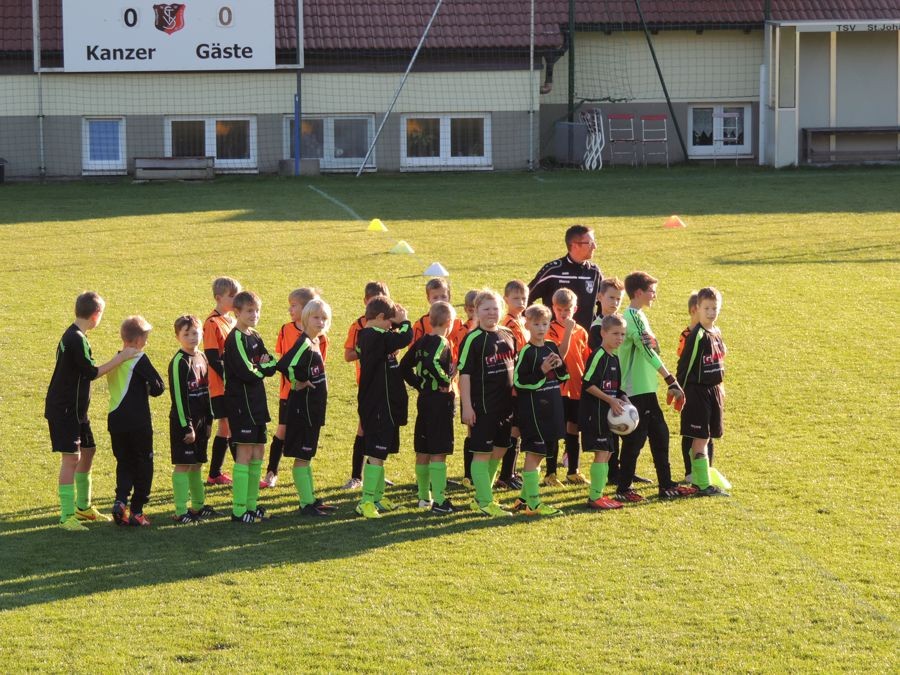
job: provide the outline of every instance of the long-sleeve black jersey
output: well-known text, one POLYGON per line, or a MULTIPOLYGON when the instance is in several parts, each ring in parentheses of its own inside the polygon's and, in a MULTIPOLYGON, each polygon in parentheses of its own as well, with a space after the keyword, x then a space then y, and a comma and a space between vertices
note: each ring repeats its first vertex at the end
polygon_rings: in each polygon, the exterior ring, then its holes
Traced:
POLYGON ((557 344, 547 341, 541 347, 527 342, 520 352, 516 361, 514 379, 517 395, 518 423, 522 430, 523 438, 537 436, 547 444, 560 440, 564 434, 565 420, 560 382, 570 379, 564 363, 545 374, 541 368, 543 362, 553 354, 561 358, 557 344))
POLYGON ((126 360, 107 373, 110 401, 108 417, 108 430, 115 433, 146 429, 152 426, 149 402, 149 396, 158 397, 166 390, 163 380, 146 355, 142 353, 136 357, 126 360))
POLYGON ((171 400, 170 425, 178 428, 183 436, 197 430, 201 424, 210 424, 212 417, 209 392, 208 362, 203 352, 191 354, 179 349, 171 360, 168 367, 169 387, 171 400))
POLYGON ((296 423, 306 427, 316 427, 324 425, 327 405, 327 382, 322 354, 306 334, 302 333, 293 345, 278 362, 277 368, 287 379, 292 384, 287 400, 288 415, 285 424, 290 427, 296 423), (292 386, 297 382, 309 382, 314 386, 296 390, 292 386))
POLYGON ((248 423, 254 425, 262 425, 270 421, 263 378, 273 375, 277 372, 275 359, 268 352, 260 335, 255 331, 245 333, 236 329, 231 331, 226 339, 224 351, 225 395, 230 424, 248 423), (269 357, 263 364, 263 357, 269 357), (231 420, 233 414, 237 419, 231 420))
POLYGON ((389 429, 407 424, 408 408, 408 397, 395 352, 409 345, 412 339, 412 327, 406 320, 395 329, 389 330, 367 326, 358 332, 356 350, 359 355, 360 373, 358 392, 358 414, 364 431, 389 429))
POLYGON ((511 331, 500 326, 494 331, 486 331, 477 326, 469 332, 462 342, 458 364, 458 373, 470 376, 470 394, 472 406, 476 413, 509 415, 512 411, 513 372, 516 354, 515 349, 515 339, 511 331))
POLYGON ((87 413, 90 402, 90 384, 98 376, 98 370, 93 359, 90 345, 84 333, 73 323, 63 334, 57 347, 55 367, 46 395, 44 417, 50 420, 61 420, 72 417, 83 423, 88 421, 87 413))
POLYGON ((595 263, 588 261, 577 263, 568 254, 560 258, 549 262, 544 265, 529 284, 529 305, 539 299, 546 307, 552 307, 552 295, 561 288, 569 288, 577 295, 577 309, 573 319, 586 330, 589 330, 594 315, 599 287, 603 277, 601 270, 595 263))
POLYGON ((401 374, 406 382, 412 387, 423 393, 436 392, 450 387, 452 380, 450 373, 452 361, 452 348, 448 339, 438 335, 426 334, 419 338, 406 353, 400 363, 401 374))
POLYGON ((612 397, 621 397, 624 393, 621 388, 621 369, 618 356, 607 352, 601 348, 597 348, 591 355, 588 361, 582 383, 582 393, 579 411, 579 428, 583 431, 589 433, 601 433, 604 428, 605 422, 609 409, 609 405, 587 391, 592 386, 597 387, 605 394, 612 397))
POLYGON ((716 327, 711 331, 707 331, 698 323, 686 339, 683 350, 679 358, 676 377, 682 388, 687 384, 715 385, 720 383, 724 380, 726 348, 720 332, 716 327))

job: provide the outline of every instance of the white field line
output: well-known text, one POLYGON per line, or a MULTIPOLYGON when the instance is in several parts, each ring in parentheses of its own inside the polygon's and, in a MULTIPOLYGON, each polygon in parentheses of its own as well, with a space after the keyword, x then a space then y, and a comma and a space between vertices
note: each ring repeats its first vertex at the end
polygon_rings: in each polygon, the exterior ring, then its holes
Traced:
POLYGON ((341 208, 355 219, 361 221, 365 220, 349 206, 315 186, 309 185, 307 187, 337 206, 341 208))

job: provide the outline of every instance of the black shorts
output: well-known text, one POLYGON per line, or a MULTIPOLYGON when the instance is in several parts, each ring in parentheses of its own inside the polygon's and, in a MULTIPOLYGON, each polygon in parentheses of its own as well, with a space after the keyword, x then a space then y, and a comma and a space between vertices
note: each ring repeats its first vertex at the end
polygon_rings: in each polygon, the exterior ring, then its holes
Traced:
POLYGON ((70 418, 61 420, 48 420, 49 431, 51 440, 51 448, 53 452, 71 454, 80 452, 81 448, 96 448, 96 443, 91 430, 90 422, 80 422, 76 419, 70 418))
POLYGON ((171 464, 176 465, 202 464, 208 462, 207 450, 209 438, 210 420, 197 420, 197 426, 195 430, 195 441, 189 444, 184 442, 184 434, 180 426, 170 421, 170 434, 171 464))
POLYGON ((227 418, 224 395, 211 397, 210 401, 213 418, 217 420, 227 418))
POLYGON ((492 452, 494 447, 501 448, 507 448, 510 440, 511 420, 511 414, 503 415, 494 414, 476 413, 476 423, 471 427, 470 450, 474 453, 487 453, 492 452))
POLYGON ((577 426, 579 422, 580 399, 574 399, 567 397, 563 397, 564 414, 566 423, 571 423, 577 426))
POLYGON ((279 399, 278 410, 278 425, 287 425, 287 411, 288 399, 279 399))
POLYGON ((721 438, 723 433, 724 391, 722 385, 704 385, 688 384, 685 388, 686 401, 681 414, 681 435, 693 438, 721 438))
POLYGON ((454 444, 453 422, 454 414, 454 397, 450 395, 444 396, 424 395, 420 394, 417 404, 417 415, 414 431, 414 452, 421 454, 435 454, 448 455, 453 454, 454 444))
MULTIPOLYGON (((521 451, 546 457, 548 454, 548 444, 537 434, 523 434, 521 440, 521 451)), ((558 448, 558 440, 553 440, 553 445, 558 448)))
POLYGON ((377 459, 384 461, 391 454, 397 454, 399 451, 399 427, 385 427, 378 430, 364 430, 365 451, 365 455, 377 459))
POLYGON ((607 430, 606 435, 600 435, 594 432, 581 432, 581 444, 582 452, 608 452, 615 453, 617 449, 615 441, 618 437, 607 430))
POLYGON ((308 461, 312 460, 316 455, 319 439, 321 427, 319 426, 312 427, 299 425, 291 425, 286 431, 283 455, 287 457, 308 461))
POLYGON ((243 423, 231 426, 231 441, 236 444, 263 444, 267 443, 266 425, 254 425, 243 423))

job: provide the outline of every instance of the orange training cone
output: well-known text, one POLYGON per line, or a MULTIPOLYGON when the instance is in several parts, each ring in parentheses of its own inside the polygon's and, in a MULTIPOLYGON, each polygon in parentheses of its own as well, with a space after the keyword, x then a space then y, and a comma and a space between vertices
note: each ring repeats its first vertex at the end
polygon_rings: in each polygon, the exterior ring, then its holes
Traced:
POLYGON ((672 229, 676 229, 683 228, 687 227, 683 220, 679 216, 675 215, 671 215, 664 223, 664 228, 672 229))

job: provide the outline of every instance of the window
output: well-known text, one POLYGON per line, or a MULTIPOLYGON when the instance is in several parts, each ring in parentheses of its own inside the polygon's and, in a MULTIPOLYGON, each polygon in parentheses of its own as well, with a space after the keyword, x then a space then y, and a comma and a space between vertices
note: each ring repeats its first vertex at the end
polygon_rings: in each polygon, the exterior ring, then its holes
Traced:
POLYGON ((124 173, 126 169, 125 138, 125 120, 121 118, 84 118, 82 126, 82 168, 84 173, 97 174, 113 174, 124 173))
POLYGON ((490 167, 492 162, 491 151, 491 118, 489 114, 438 114, 434 115, 401 115, 401 168, 424 168, 457 167, 461 168, 490 167))
POLYGON ((215 168, 220 171, 256 171, 257 165, 256 117, 233 116, 215 118, 167 118, 165 128, 165 155, 169 157, 198 157, 211 156, 215 158, 215 168))
MULTIPOLYGON (((362 162, 374 135, 374 115, 358 116, 303 117, 301 123, 301 159, 319 159, 321 170, 356 170, 362 162)), ((284 158, 294 159, 294 116, 286 116, 284 131, 284 158)), ((366 166, 374 169, 374 150, 366 166)))
POLYGON ((713 105, 689 105, 688 132, 690 143, 688 150, 691 157, 721 157, 751 155, 751 105, 713 105))

